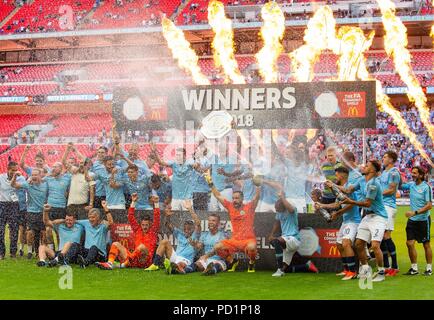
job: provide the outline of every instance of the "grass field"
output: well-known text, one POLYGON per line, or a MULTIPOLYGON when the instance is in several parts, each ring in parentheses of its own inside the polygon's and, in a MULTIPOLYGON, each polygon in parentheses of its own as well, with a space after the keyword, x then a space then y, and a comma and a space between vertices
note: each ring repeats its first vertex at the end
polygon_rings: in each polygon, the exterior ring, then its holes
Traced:
MULTIPOLYGON (((94 267, 84 270, 73 266, 73 290, 61 290, 58 285, 61 275, 58 269, 37 268, 34 260, 30 261, 20 258, 14 260, 8 259, 0 262, 0 300, 7 299, 142 299, 150 300, 155 299, 219 299, 264 299, 268 300, 289 299, 434 299, 434 277, 425 277, 421 275, 412 277, 401 275, 409 269, 409 263, 405 241, 405 208, 400 208, 393 237, 396 243, 401 273, 396 277, 388 278, 382 283, 373 283, 373 290, 360 290, 357 280, 343 282, 333 274, 289 274, 281 278, 271 278, 272 272, 258 272, 251 274, 244 272, 220 274, 214 277, 204 277, 197 273, 182 276, 178 275, 167 275, 162 271, 147 273, 142 270, 128 270, 102 271, 94 267)), ((418 245, 419 269, 423 271, 425 267, 425 260, 422 246, 418 245)))

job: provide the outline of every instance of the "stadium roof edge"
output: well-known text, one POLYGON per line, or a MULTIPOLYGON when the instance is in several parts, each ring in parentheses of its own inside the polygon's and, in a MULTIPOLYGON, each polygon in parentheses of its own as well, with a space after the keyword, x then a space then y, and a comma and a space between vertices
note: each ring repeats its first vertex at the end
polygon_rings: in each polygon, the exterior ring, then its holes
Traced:
MULTIPOLYGON (((161 27, 141 27, 137 28, 110 29, 92 30, 67 31, 44 33, 25 33, 6 35, 0 35, 0 41, 12 40, 35 39, 40 39, 66 37, 93 36, 103 35, 124 34, 161 33, 162 29, 161 27)), ((361 18, 340 18, 336 19, 338 25, 357 24, 361 26, 361 27, 382 22, 381 17, 363 17, 361 18)), ((423 16, 400 16, 400 19, 404 22, 430 22, 434 21, 434 15, 425 15, 423 16)), ((250 22, 248 23, 234 23, 233 25, 234 29, 256 29, 262 27, 262 22, 250 22)), ((179 26, 179 28, 185 31, 194 31, 209 30, 212 28, 207 24, 202 25, 195 25, 179 26)), ((285 24, 288 27, 306 26, 308 21, 309 20, 287 20, 285 24)))

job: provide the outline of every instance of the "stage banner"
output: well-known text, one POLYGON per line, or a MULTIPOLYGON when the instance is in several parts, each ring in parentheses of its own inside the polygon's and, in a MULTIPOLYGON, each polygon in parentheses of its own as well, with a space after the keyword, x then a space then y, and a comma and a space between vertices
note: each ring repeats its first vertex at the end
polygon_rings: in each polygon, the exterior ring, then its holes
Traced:
POLYGON ((355 128, 376 128, 376 90, 374 81, 340 82, 323 82, 272 84, 226 85, 157 88, 143 88, 119 87, 114 90, 113 103, 113 116, 120 130, 144 130, 148 129, 163 130, 171 128, 184 129, 200 128, 203 118, 213 111, 226 110, 234 119, 238 129, 268 129, 291 128, 297 129, 320 128, 326 128, 340 130, 351 130, 355 128))
MULTIPOLYGON (((326 222, 320 214, 299 214, 298 218, 301 240, 301 245, 297 253, 293 259, 293 264, 304 264, 310 260, 316 265, 320 272, 336 272, 341 270, 342 266, 339 252, 336 245, 337 233, 342 222, 341 220, 329 223, 326 222)), ((257 245, 258 249, 257 260, 257 270, 276 270, 276 265, 275 254, 274 250, 270 245, 268 239, 274 223, 275 213, 268 213, 258 212, 255 216, 255 230, 257 238, 257 245)), ((112 214, 115 222, 111 229, 111 233, 112 241, 118 241, 129 248, 132 252, 134 248, 133 234, 127 220, 127 214, 121 210, 113 210, 112 214)), ((191 219, 191 215, 187 212, 174 212, 171 221, 174 225, 182 229, 183 223, 186 220, 191 219)), ((232 225, 228 217, 227 212, 218 212, 221 218, 221 230, 225 231, 229 238, 232 230, 232 225)), ((164 227, 165 223, 164 215, 162 215, 160 239, 168 239, 172 245, 177 246, 173 235, 164 227)), ((202 231, 208 230, 207 217, 211 212, 197 212, 201 220, 202 231)), ((238 254, 240 261, 240 270, 247 269, 248 258, 242 253, 238 254)), ((152 217, 152 211, 147 212, 152 217)))

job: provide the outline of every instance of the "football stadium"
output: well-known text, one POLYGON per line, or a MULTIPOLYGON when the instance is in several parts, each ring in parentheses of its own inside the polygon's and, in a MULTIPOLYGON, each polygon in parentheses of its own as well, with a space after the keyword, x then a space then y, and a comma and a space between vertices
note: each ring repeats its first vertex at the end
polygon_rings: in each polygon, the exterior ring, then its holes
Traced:
POLYGON ((434 181, 434 3, 430 0, 332 0, 322 1, 210 0, 0 0, 0 274, 1 300, 130 300, 433 300, 431 232, 432 188, 434 181))

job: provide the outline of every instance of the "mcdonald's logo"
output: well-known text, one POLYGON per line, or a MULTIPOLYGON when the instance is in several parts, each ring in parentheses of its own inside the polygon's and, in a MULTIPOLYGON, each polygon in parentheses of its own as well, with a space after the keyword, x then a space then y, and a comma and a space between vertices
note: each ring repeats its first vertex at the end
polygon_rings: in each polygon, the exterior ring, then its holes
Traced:
POLYGON ((336 245, 332 246, 331 246, 329 250, 329 256, 338 256, 339 254, 338 250, 336 245))
POLYGON ((151 119, 154 120, 161 120, 162 117, 161 116, 160 110, 153 110, 151 114, 151 119))
POLYGON ((359 116, 359 111, 357 107, 353 106, 354 107, 349 107, 347 114, 348 117, 355 117, 359 116))

